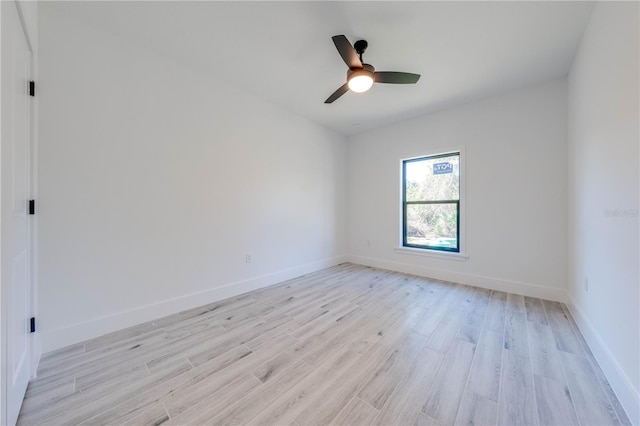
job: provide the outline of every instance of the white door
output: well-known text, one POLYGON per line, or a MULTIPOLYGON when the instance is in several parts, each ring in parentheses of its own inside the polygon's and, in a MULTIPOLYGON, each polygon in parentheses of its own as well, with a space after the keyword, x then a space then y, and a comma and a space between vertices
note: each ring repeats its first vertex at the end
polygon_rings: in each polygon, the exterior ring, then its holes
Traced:
POLYGON ((0 78, 1 82, 0 127, 1 134, 0 153, 0 252, 2 319, 0 331, 3 335, 2 368, 4 373, 2 394, 4 412, 1 420, 12 426, 16 421, 30 376, 30 333, 29 320, 31 316, 30 267, 30 228, 28 212, 28 205, 30 182, 30 130, 31 100, 29 93, 31 54, 15 1, 2 1, 0 14, 1 42, 0 78))

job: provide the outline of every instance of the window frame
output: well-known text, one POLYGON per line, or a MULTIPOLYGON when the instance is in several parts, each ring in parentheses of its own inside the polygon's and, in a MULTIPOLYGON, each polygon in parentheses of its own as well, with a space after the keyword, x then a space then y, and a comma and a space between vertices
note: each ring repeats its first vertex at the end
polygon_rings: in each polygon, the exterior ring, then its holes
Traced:
POLYGON ((464 183, 465 174, 464 165, 464 150, 461 148, 441 151, 437 153, 401 158, 399 162, 400 174, 400 194, 399 225, 400 225, 399 246, 394 251, 406 254, 419 255, 423 255, 440 258, 459 260, 465 260, 468 258, 465 253, 465 246, 464 183), (406 164, 416 161, 421 161, 453 156, 451 155, 457 155, 459 159, 459 195, 458 200, 440 200, 406 201, 406 164), (408 243, 407 238, 407 206, 410 205, 420 205, 437 204, 441 205, 452 204, 456 204, 457 220, 456 226, 457 244, 457 248, 450 248, 438 246, 417 245, 408 243))

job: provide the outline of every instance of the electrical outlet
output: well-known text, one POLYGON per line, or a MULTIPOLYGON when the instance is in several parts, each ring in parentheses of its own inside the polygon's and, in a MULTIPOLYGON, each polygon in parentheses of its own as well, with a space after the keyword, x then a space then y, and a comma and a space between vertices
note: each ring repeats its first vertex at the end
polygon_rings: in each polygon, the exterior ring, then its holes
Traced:
POLYGON ((252 254, 250 253, 246 253, 245 258, 245 262, 248 263, 252 263, 252 254))
POLYGON ((585 278, 584 282, 584 286, 585 292, 589 292, 589 282, 588 278, 585 278))

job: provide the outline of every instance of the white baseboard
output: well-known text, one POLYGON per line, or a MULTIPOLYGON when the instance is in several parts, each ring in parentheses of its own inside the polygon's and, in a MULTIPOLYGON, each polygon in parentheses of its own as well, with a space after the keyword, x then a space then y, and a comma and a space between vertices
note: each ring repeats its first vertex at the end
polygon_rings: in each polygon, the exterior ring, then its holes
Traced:
POLYGON ((130 310, 96 318, 86 322, 66 327, 43 332, 41 336, 42 350, 45 353, 109 333, 156 319, 182 311, 211 303, 275 284, 322 269, 346 262, 346 256, 339 256, 256 277, 195 293, 160 302, 138 307, 130 310))
POLYGON ((629 418, 634 425, 640 425, 640 392, 635 388, 614 356, 610 351, 598 332, 589 320, 578 307, 574 300, 569 295, 567 305, 581 332, 598 363, 627 414, 629 418))
POLYGON ((484 288, 544 299, 562 302, 567 302, 566 289, 548 287, 490 277, 447 270, 378 259, 352 255, 347 255, 347 260, 353 263, 406 273, 430 278, 453 282, 484 288))

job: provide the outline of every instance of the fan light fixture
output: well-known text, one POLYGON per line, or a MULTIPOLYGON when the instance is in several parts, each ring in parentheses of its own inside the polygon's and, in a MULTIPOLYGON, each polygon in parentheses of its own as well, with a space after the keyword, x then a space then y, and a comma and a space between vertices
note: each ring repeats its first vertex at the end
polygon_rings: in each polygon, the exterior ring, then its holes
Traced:
POLYGON ((371 88, 374 82, 374 69, 371 65, 363 64, 363 68, 359 69, 350 69, 348 72, 347 83, 350 90, 356 93, 361 93, 365 92, 371 88))
POLYGON ((350 90, 356 93, 361 93, 365 92, 371 88, 373 84, 373 78, 365 72, 359 72, 358 75, 352 75, 348 82, 348 86, 350 90))

